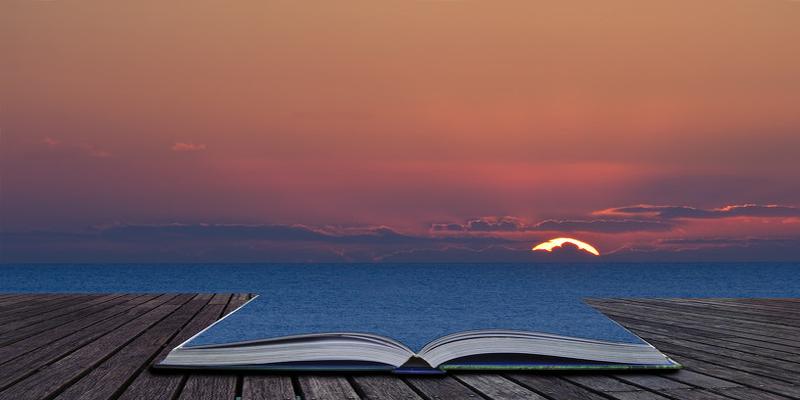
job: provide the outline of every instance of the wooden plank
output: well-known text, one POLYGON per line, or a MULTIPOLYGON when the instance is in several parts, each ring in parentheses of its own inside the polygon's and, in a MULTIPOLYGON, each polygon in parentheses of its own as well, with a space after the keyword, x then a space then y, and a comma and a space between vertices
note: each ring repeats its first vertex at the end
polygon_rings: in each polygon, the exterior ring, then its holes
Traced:
POLYGON ((249 376, 244 376, 242 392, 242 400, 295 400, 295 394, 290 376, 262 375, 255 376, 251 375, 249 376))
POLYGON ((585 374, 580 374, 578 375, 565 375, 563 378, 568 381, 595 391, 604 393, 611 392, 627 392, 641 390, 638 388, 607 375, 593 374, 589 375, 585 374))
POLYGON ((69 296, 68 294, 64 293, 19 293, 3 300, 0 304, 0 315, 3 315, 7 311, 14 311, 24 307, 29 307, 44 304, 62 298, 69 296))
MULTIPOLYGON (((235 389, 237 385, 237 376, 228 374, 224 375, 220 375, 205 373, 204 374, 190 375, 187 382, 193 382, 193 385, 186 385, 183 390, 180 397, 182 399, 206 399, 210 400, 217 399, 222 399, 225 397, 215 397, 211 396, 226 396, 229 388, 235 389), (200 388, 206 385, 217 385, 224 389, 215 393, 209 393, 200 388)), ((215 294, 209 302, 210 305, 225 305, 223 315, 227 315, 240 305, 245 301, 232 301, 232 296, 229 294, 215 294)))
POLYGON ((691 389, 692 387, 686 384, 676 380, 668 379, 673 374, 669 373, 664 374, 644 373, 628 373, 614 375, 615 378, 627 383, 652 391, 656 391, 680 389, 691 389))
POLYGON ((630 302, 672 311, 684 312, 690 315, 713 315, 719 317, 733 318, 739 321, 749 321, 765 323, 772 325, 780 325, 791 328, 797 328, 800 324, 797 319, 791 317, 784 314, 774 314, 765 316, 766 312, 763 311, 757 314, 739 311, 732 311, 725 307, 708 304, 702 305, 681 300, 671 300, 631 299, 630 302))
POLYGON ((704 322, 702 319, 682 318, 678 315, 672 315, 668 316, 654 312, 637 310, 633 311, 626 305, 618 305, 614 307, 600 304, 592 304, 592 306, 612 318, 624 324, 627 319, 631 319, 646 322, 655 320, 663 324, 680 326, 685 330, 701 330, 714 333, 714 337, 727 340, 737 337, 761 341, 765 343, 776 343, 791 348, 800 349, 795 338, 788 339, 775 336, 763 330, 744 329, 739 329, 730 321, 730 325, 719 322, 713 324, 704 322))
POLYGON ((761 356, 766 356, 770 358, 798 363, 800 360, 800 354, 796 354, 800 350, 786 351, 793 348, 784 347, 780 350, 773 349, 774 346, 765 347, 765 343, 769 342, 756 341, 748 339, 742 340, 737 340, 726 337, 717 337, 708 334, 703 331, 689 330, 684 329, 680 330, 674 329, 674 325, 661 323, 657 321, 647 321, 635 319, 617 319, 628 326, 635 329, 639 332, 647 332, 649 337, 655 337, 664 336, 675 339, 685 339, 689 341, 701 344, 708 344, 725 349, 741 351, 761 356))
POLYGON ((669 398, 659 394, 647 391, 632 391, 630 392, 611 392, 605 393, 609 398, 620 400, 669 400, 669 398))
POLYGON ((147 366, 149 361, 161 350, 162 346, 168 342, 210 299, 195 297, 138 337, 119 351, 98 365, 55 398, 65 400, 71 399, 92 400, 102 400, 110 398, 121 391, 138 371, 147 366))
POLYGON ((216 374, 194 374, 189 376, 182 392, 179 398, 181 400, 213 400, 217 399, 224 400, 233 400, 236 396, 236 379, 230 380, 229 376, 216 374))
POLYGON ((133 307, 153 298, 136 295, 126 295, 118 298, 109 303, 109 307, 101 310, 86 317, 78 319, 54 329, 39 333, 0 348, 0 365, 30 351, 54 342, 86 327, 123 312, 133 307))
POLYGON ((56 394, 98 364, 135 338, 145 330, 176 310, 179 306, 171 304, 162 304, 144 315, 129 322, 108 334, 51 364, 4 390, 0 394, 0 400, 8 400, 24 398, 30 399, 47 398, 56 394))
POLYGON ((357 391, 361 393, 361 397, 366 400, 421 400, 422 398, 416 393, 412 389, 409 385, 397 376, 389 375, 367 375, 363 376, 353 376, 352 382, 357 391))
POLYGON ((0 366, 0 390, 4 389, 16 382, 34 373, 44 366, 71 353, 87 344, 150 311, 162 304, 173 295, 163 295, 156 298, 152 296, 144 296, 131 301, 133 307, 109 319, 93 325, 50 343, 15 359, 0 366), (136 304, 141 299, 144 303, 136 304))
MULTIPOLYGON (((711 342, 718 342, 720 346, 727 345, 735 346, 734 343, 765 349, 774 350, 783 353, 780 358, 800 356, 800 347, 796 347, 780 343, 774 343, 775 339, 765 335, 749 334, 745 334, 735 333, 739 336, 731 336, 725 333, 725 329, 705 328, 694 325, 691 327, 687 325, 682 325, 680 330, 675 329, 676 324, 672 322, 653 320, 652 318, 640 317, 633 318, 609 311, 608 315, 624 325, 632 327, 641 331, 670 335, 677 337, 692 336, 696 339, 701 338, 707 339, 711 342)), ((778 341, 785 342, 783 339, 778 341)))
MULTIPOLYGON (((145 368, 133 381, 121 396, 119 400, 146 400, 159 398, 172 399, 176 397, 187 375, 186 373, 158 373, 149 368, 145 368)), ((224 305, 214 304, 207 304, 161 351, 154 359, 151 365, 160 361, 175 347, 185 341, 198 332, 207 327, 221 316, 224 310, 224 305)), ((210 299, 212 295, 202 294, 197 298, 210 299)))
POLYGON ((46 311, 44 310, 34 313, 25 313, 25 316, 19 316, 15 319, 3 321, 0 327, 0 335, 12 331, 18 331, 22 328, 43 321, 50 320, 57 317, 62 317, 66 315, 75 315, 76 312, 84 310, 96 305, 100 305, 106 303, 122 296, 121 294, 111 294, 111 295, 92 297, 94 298, 85 298, 81 301, 66 305, 60 304, 58 308, 46 311))
MULTIPOLYGON (((298 376, 295 385, 287 375, 155 373, 148 368, 152 361, 160 359, 174 346, 249 299, 248 294, 204 296, 205 303, 176 296, 107 299, 106 307, 101 307, 100 295, 74 295, 57 313, 52 300, 60 295, 9 295, 0 300, 28 302, 28 310, 39 309, 53 318, 40 318, 45 326, 50 320, 69 315, 71 319, 0 349, 0 400, 8 398, 165 399, 232 399, 239 394, 242 399, 293 399, 302 393, 304 399, 380 399, 437 400, 450 398, 467 399, 558 399, 681 400, 707 399, 772 400, 800 399, 800 386, 795 384, 800 376, 800 342, 783 337, 794 318, 775 319, 785 324, 776 338, 767 317, 800 307, 800 302, 783 298, 777 306, 769 300, 749 299, 743 303, 730 299, 651 299, 597 301, 598 308, 684 364, 686 369, 673 373, 657 374, 644 373, 592 374, 472 374, 464 373, 443 377, 400 377, 392 375, 334 376, 298 376)), ((20 320, 32 321, 32 316, 19 311, 17 319, 8 319, 7 323, 20 325, 20 320)))
POLYGON ((515 400, 546 400, 544 397, 528 389, 497 374, 458 374, 455 378, 475 391, 480 393, 489 398, 493 398, 515 400))
POLYGON ((718 392, 723 395, 736 400, 787 400, 791 399, 788 397, 772 394, 759 389, 741 387, 739 388, 732 388, 720 389, 718 392))
POLYGON ((302 395, 304 400, 350 400, 359 399, 359 396, 346 378, 342 376, 320 375, 302 375, 297 378, 301 389, 302 395))
POLYGON ((8 321, 19 319, 19 315, 36 315, 45 312, 58 309, 66 306, 83 302, 97 296, 87 295, 73 296, 67 295, 63 295, 38 303, 31 303, 5 311, 0 317, 0 323, 4 323, 8 321))
POLYGON ((800 387, 778 380, 768 377, 755 375, 750 373, 732 368, 703 361, 680 355, 670 354, 674 359, 692 371, 715 377, 720 379, 737 382, 743 385, 764 390, 773 393, 790 397, 800 398, 800 387))
POLYGON ((800 320, 800 310, 783 307, 774 307, 768 304, 756 304, 740 301, 721 301, 718 299, 685 299, 685 303, 708 306, 713 306, 720 307, 721 309, 755 315, 775 315, 788 317, 793 319, 800 320))
POLYGON ((450 376, 419 377, 414 376, 406 378, 406 382, 408 383, 426 398, 433 399, 457 399, 480 398, 479 394, 450 376))
POLYGON ((509 378, 525 387, 543 395, 552 400, 572 400, 576 399, 589 400, 606 400, 608 397, 603 396, 561 378, 555 375, 544 375, 515 373, 506 375, 509 378))
POLYGON ((708 388, 712 389, 719 388, 725 388, 742 387, 742 385, 738 383, 717 378, 689 370, 684 369, 664 375, 662 377, 684 383, 691 386, 702 388, 708 388))
POLYGON ((667 342, 656 340, 652 338, 647 338, 648 342, 665 352, 670 354, 678 354, 710 362, 731 368, 746 371, 751 373, 785 381, 790 383, 797 382, 800 378, 800 373, 795 372, 771 366, 767 364, 760 364, 711 353, 706 352, 680 346, 667 342))
MULTIPOLYGON (((38 322, 33 323, 2 334, 0 334, 0 343, 5 346, 44 332, 50 332, 54 330, 60 330, 61 326, 65 325, 80 319, 90 317, 91 315, 120 303, 125 300, 121 296, 117 296, 111 299, 105 299, 97 304, 90 302, 81 303, 82 308, 56 316, 51 316, 41 319, 37 318, 38 322)), ((8 326, 16 326, 12 322, 8 326)))
POLYGON ((720 328, 726 328, 732 332, 740 332, 762 334, 768 332, 770 337, 785 339, 788 341, 796 341, 796 329, 780 324, 773 324, 720 317, 711 314, 705 315, 684 312, 672 311, 667 309, 635 304, 631 302, 626 302, 624 307, 625 311, 635 310, 654 319, 667 320, 674 321, 679 324, 684 325, 690 323, 694 323, 711 327, 720 328))
POLYGON ((49 296, 45 295, 37 294, 7 294, 5 298, 0 299, 0 316, 4 311, 11 310, 17 308, 19 303, 39 303, 47 300, 49 296))

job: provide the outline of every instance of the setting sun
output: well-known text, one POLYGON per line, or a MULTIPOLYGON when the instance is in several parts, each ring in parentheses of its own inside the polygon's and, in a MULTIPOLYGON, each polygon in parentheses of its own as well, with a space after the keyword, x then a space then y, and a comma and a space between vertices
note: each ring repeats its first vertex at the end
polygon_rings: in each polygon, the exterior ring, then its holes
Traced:
POLYGON ((579 240, 571 238, 562 238, 555 238, 539 244, 532 248, 532 251, 544 250, 545 251, 551 252, 554 247, 561 247, 565 243, 570 243, 576 246, 580 249, 588 252, 597 256, 601 255, 596 248, 589 244, 579 240))

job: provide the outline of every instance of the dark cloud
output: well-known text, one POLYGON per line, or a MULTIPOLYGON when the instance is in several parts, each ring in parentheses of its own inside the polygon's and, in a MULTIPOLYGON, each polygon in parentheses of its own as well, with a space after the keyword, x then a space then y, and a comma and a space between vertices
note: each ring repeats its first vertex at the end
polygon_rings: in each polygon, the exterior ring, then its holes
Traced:
POLYGON ((483 217, 471 220, 463 224, 450 223, 446 224, 433 224, 431 228, 433 231, 476 232, 511 232, 523 230, 524 225, 519 219, 512 217, 483 217))
POLYGON ((175 240, 186 239, 202 239, 259 240, 284 241, 324 241, 332 238, 334 236, 300 225, 255 225, 233 224, 186 224, 174 223, 172 224, 120 224, 97 228, 86 234, 95 235, 101 238, 127 240, 149 240, 170 238, 175 240))
POLYGON ((596 212, 596 214, 607 215, 636 216, 669 219, 709 219, 716 218, 749 217, 777 218, 784 217, 800 217, 800 207, 780 205, 768 205, 747 204, 743 205, 733 205, 715 209, 705 209, 686 206, 674 206, 640 205, 607 209, 596 212))
POLYGON ((454 232, 465 231, 465 225, 453 223, 449 223, 447 224, 432 224, 431 229, 433 231, 449 231, 454 232))
POLYGON ((446 237, 442 238, 404 234, 384 226, 359 228, 355 229, 317 228, 300 225, 264 224, 255 225, 233 224, 184 224, 175 223, 146 225, 132 224, 120 224, 97 228, 86 235, 95 235, 101 238, 124 240, 182 240, 205 239, 273 241, 280 242, 317 242, 343 244, 393 245, 439 242, 469 242, 489 244, 494 243, 505 243, 509 241, 501 238, 483 237, 457 238, 446 237))
POLYGON ((0 233, 0 262, 80 262, 93 260, 97 262, 137 262, 146 260, 166 262, 223 261, 271 262, 350 261, 371 261, 377 256, 400 249, 458 245, 484 246, 512 242, 506 239, 491 237, 433 237, 403 234, 385 226, 342 229, 332 228, 318 228, 301 225, 264 224, 260 225, 228 224, 172 224, 120 224, 98 227, 79 232, 34 231, 0 233))
POLYGON ((528 228, 528 230, 545 231, 574 232, 620 233, 649 231, 654 232, 669 231, 674 227, 673 224, 660 221, 619 219, 621 220, 607 219, 600 220, 546 220, 528 228))
POLYGON ((650 261, 655 262, 795 262, 800 261, 800 238, 679 238, 662 240, 654 245, 645 247, 627 247, 605 255, 603 259, 607 261, 636 262, 650 261))
POLYGON ((519 232, 534 231, 618 233, 649 231, 654 232, 670 231, 674 225, 668 222, 651 220, 619 219, 573 220, 546 220, 533 225, 527 225, 517 218, 509 217, 501 218, 485 218, 470 220, 463 224, 452 223, 444 224, 435 224, 431 226, 431 230, 437 232, 519 232))

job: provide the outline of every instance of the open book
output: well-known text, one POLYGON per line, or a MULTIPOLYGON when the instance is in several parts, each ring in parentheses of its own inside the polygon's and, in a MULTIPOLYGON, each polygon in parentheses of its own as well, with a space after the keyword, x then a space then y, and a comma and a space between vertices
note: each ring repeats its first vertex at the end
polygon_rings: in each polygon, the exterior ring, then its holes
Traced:
POLYGON ((439 373, 449 370, 469 370, 626 369, 676 369, 681 367, 652 346, 619 327, 629 337, 618 341, 589 339, 526 330, 496 329, 467 330, 438 337, 417 350, 389 336, 363 332, 324 332, 284 335, 276 333, 254 331, 254 317, 266 315, 257 306, 249 310, 240 308, 172 350, 156 367, 169 368, 253 369, 284 371, 375 371, 384 370, 402 373, 439 373))

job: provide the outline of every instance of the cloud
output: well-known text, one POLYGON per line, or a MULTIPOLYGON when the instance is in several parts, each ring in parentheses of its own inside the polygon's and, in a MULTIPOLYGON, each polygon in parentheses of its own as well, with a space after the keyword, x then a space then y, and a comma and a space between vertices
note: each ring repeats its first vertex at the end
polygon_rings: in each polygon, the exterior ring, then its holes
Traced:
POLYGON ((647 231, 654 232, 668 231, 674 228, 673 224, 660 221, 622 219, 618 220, 610 219, 602 219, 600 220, 546 220, 528 228, 528 230, 541 231, 576 232, 618 233, 637 232, 647 231))
POLYGON ((604 260, 609 261, 640 262, 646 261, 669 262, 797 262, 800 258, 800 238, 769 238, 697 237, 695 238, 675 238, 663 239, 646 246, 629 246, 605 255, 604 260))
POLYGON ((669 231, 673 228, 673 224, 668 222, 649 220, 623 219, 570 220, 558 220, 552 219, 542 221, 533 225, 524 224, 521 219, 512 217, 485 217, 478 219, 470 220, 463 224, 451 223, 433 224, 430 229, 435 232, 530 232, 534 231, 571 232, 621 233, 646 231, 655 232, 669 231))
POLYGON ((179 152, 194 152, 205 151, 208 147, 204 144, 198 144, 187 142, 175 142, 171 148, 172 151, 179 152))
POLYGON ((90 156, 97 158, 107 158, 112 157, 112 154, 108 151, 104 149, 99 148, 92 145, 85 145, 80 147, 90 156))
POLYGON ((91 144, 82 144, 66 143, 61 140, 46 136, 39 142, 52 151, 67 155, 87 155, 96 158, 107 158, 112 156, 111 152, 107 150, 91 144))
POLYGON ((369 226, 356 228, 314 227, 301 225, 265 224, 211 224, 207 223, 125 224, 118 223, 77 232, 37 231, 0 233, 0 251, 5 262, 136 262, 140 261, 181 262, 203 261, 208 262, 322 262, 371 262, 381 255, 411 248, 438 248, 452 246, 486 246, 512 242, 503 238, 485 237, 434 237, 405 234, 384 226, 369 226))
POLYGON ((524 224, 519 218, 504 216, 506 217, 484 217, 470 220, 462 224, 451 223, 445 224, 433 224, 431 228, 434 231, 454 231, 477 232, 511 232, 523 230, 524 224))
POLYGON ((49 137, 44 137, 41 141, 41 143, 48 147, 53 148, 59 146, 61 143, 61 141, 48 136, 49 137))
POLYGON ((708 219, 742 217, 777 218, 800 217, 800 207, 776 205, 743 204, 745 205, 732 205, 714 209, 704 209, 686 206, 639 205, 607 209, 595 212, 597 215, 646 217, 666 219, 708 219))
POLYGON ((164 240, 197 240, 195 239, 268 241, 281 242, 311 242, 336 244, 383 245, 419 244, 440 243, 478 243, 482 244, 507 243, 506 239, 489 237, 465 238, 441 238, 404 234, 385 226, 339 229, 331 227, 320 228, 301 225, 267 224, 219 224, 199 223, 195 224, 171 223, 169 224, 117 224, 95 228, 86 234, 108 239, 141 241, 164 240))

